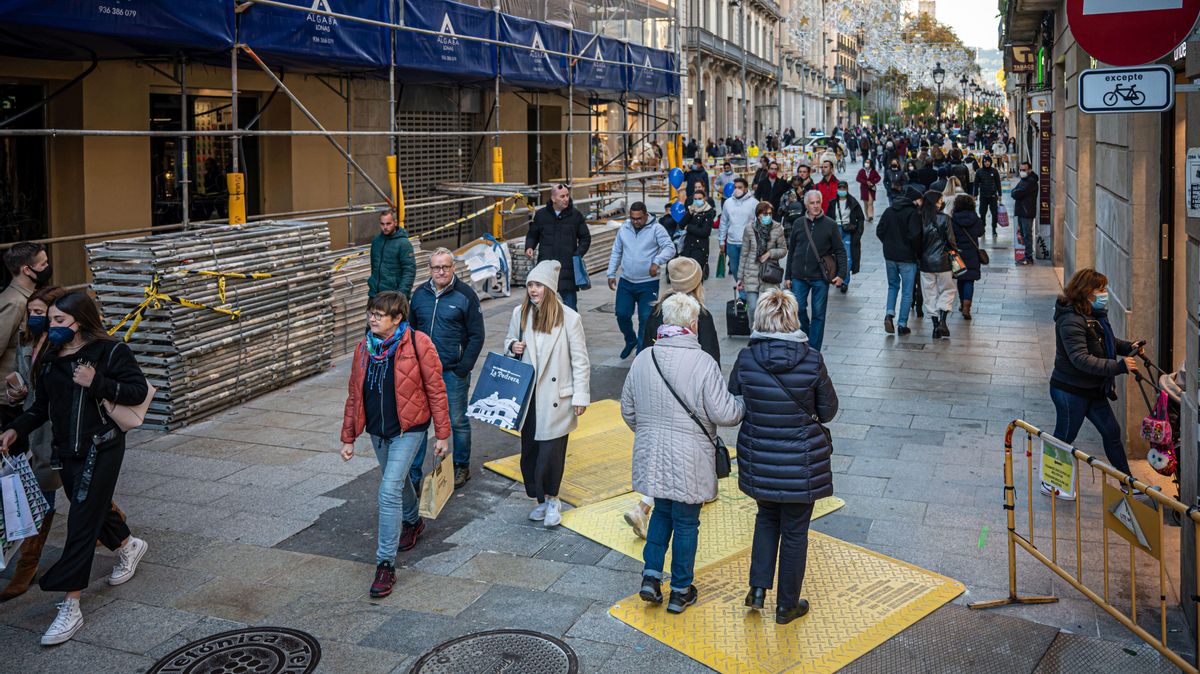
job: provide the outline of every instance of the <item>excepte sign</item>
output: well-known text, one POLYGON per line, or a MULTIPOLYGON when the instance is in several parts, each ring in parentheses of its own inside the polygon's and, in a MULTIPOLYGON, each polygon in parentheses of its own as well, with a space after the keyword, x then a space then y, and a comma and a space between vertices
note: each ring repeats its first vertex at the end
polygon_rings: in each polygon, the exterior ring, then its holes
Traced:
POLYGON ((1079 108, 1084 112, 1095 114, 1135 112, 1159 112, 1172 109, 1175 97, 1174 82, 1175 76, 1172 69, 1164 64, 1134 67, 1094 69, 1086 70, 1079 74, 1079 108))

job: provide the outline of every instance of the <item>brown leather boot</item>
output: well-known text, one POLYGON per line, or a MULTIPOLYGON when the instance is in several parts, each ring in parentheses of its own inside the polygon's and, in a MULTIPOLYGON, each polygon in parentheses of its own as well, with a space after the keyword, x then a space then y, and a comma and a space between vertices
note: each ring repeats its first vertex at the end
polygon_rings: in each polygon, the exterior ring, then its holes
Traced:
POLYGON ((19 559, 16 564, 13 576, 4 590, 0 592, 0 602, 4 602, 20 596, 28 590, 34 579, 40 562, 40 557, 53 521, 54 512, 46 515, 37 535, 24 540, 19 551, 19 559))
POLYGON ((968 321, 972 320, 971 311, 972 304, 972 300, 963 300, 961 304, 961 312, 964 319, 968 321))

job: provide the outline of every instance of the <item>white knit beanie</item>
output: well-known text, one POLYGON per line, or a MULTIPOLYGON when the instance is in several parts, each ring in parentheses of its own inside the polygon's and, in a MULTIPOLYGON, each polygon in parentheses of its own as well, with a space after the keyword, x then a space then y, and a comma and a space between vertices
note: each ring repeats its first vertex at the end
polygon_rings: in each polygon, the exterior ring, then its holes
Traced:
POLYGON ((552 260, 544 260, 536 265, 527 275, 526 283, 532 282, 536 282, 541 284, 556 294, 560 275, 561 265, 558 261, 552 260))

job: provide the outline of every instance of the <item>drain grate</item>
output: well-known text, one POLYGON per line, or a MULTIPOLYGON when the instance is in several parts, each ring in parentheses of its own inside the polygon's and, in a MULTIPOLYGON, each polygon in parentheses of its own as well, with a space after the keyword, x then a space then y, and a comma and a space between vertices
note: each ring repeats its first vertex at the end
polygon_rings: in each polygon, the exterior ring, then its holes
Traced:
POLYGON ((316 639, 309 634, 287 628, 259 627, 235 630, 216 634, 183 646, 160 660, 149 670, 149 674, 308 674, 315 670, 321 659, 321 649, 316 639))
POLYGON ((556 638, 536 632, 521 630, 497 630, 466 635, 441 644, 422 656, 410 670, 410 674, 464 674, 478 672, 520 672, 524 674, 575 674, 578 670, 578 658, 571 648, 556 638))

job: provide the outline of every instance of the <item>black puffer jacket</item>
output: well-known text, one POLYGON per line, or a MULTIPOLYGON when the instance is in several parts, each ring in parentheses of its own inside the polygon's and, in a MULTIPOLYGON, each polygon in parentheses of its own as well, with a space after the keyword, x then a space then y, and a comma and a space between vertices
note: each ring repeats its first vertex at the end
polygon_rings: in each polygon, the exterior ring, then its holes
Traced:
POLYGON ((892 204, 884 211, 876 228, 876 234, 883 245, 883 253, 886 261, 916 263, 920 251, 922 226, 919 208, 912 200, 905 196, 896 196, 892 204))
POLYGON ((536 211, 525 239, 525 247, 537 249, 539 263, 546 260, 557 260, 561 265, 558 289, 560 291, 577 291, 572 257, 584 257, 590 246, 591 240, 588 226, 582 213, 570 205, 560 213, 556 214, 551 204, 536 211))
POLYGON ((957 248, 949 217, 942 213, 938 213, 934 219, 924 224, 922 235, 922 250, 918 263, 920 272, 932 273, 949 272, 951 268, 948 256, 949 250, 957 248))
POLYGON ((803 334, 764 334, 756 332, 737 358, 730 379, 730 393, 744 396, 746 411, 737 441, 739 488, 750 497, 762 501, 786 503, 810 503, 834 493, 831 463, 832 447, 828 436, 812 414, 823 424, 832 420, 838 411, 838 397, 819 352, 811 348, 803 334), (791 396, 796 397, 806 409, 802 412, 791 396), (787 389, 780 388, 776 376, 787 389))
POLYGON ((1104 346, 1104 333, 1100 318, 1107 320, 1105 314, 1083 316, 1060 296, 1055 306, 1056 346, 1055 364, 1051 377, 1051 385, 1072 393, 1094 399, 1105 398, 1108 379, 1127 372, 1123 357, 1131 355, 1134 351, 1132 343, 1114 337, 1115 358, 1108 358, 1104 346))
POLYGON ((976 171, 975 182, 973 188, 977 195, 982 198, 995 198, 999 193, 1001 189, 1001 178, 998 171, 993 166, 985 166, 976 171))

